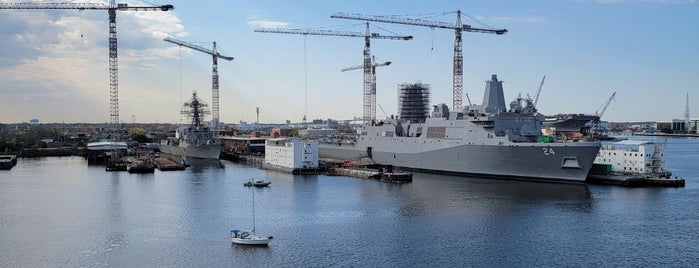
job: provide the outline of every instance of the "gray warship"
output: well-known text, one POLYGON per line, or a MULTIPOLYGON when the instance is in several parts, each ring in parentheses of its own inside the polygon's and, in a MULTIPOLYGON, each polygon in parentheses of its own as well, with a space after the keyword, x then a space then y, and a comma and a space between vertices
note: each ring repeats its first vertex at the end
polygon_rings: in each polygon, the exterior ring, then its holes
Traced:
POLYGON ((511 103, 508 110, 504 98, 502 83, 494 74, 491 80, 487 81, 482 105, 469 105, 461 112, 450 112, 446 104, 435 105, 429 114, 428 100, 416 101, 426 108, 423 113, 419 108, 405 114, 401 107, 400 117, 364 125, 357 135, 340 137, 328 137, 320 139, 319 148, 319 157, 367 162, 384 165, 390 165, 410 170, 492 178, 511 179, 573 183, 581 183, 585 180, 600 149, 600 142, 558 142, 555 137, 543 136, 541 129, 544 116, 537 112, 530 99, 519 98, 511 103))
POLYGON ((208 111, 205 104, 198 98, 196 92, 194 92, 191 100, 185 103, 181 114, 187 115, 191 120, 189 126, 182 126, 177 129, 174 137, 170 137, 166 140, 161 141, 159 148, 161 152, 174 155, 188 159, 194 158, 197 159, 219 159, 221 151, 222 145, 214 139, 213 132, 202 124, 201 120, 208 111))

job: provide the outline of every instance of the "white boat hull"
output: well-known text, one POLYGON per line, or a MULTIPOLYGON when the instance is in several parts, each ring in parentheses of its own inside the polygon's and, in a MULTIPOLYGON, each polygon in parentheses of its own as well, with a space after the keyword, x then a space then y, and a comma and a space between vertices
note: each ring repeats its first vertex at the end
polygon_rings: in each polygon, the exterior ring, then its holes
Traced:
POLYGON ((244 238, 236 237, 232 237, 231 239, 234 244, 249 245, 268 245, 271 240, 271 238, 258 236, 251 236, 244 238))

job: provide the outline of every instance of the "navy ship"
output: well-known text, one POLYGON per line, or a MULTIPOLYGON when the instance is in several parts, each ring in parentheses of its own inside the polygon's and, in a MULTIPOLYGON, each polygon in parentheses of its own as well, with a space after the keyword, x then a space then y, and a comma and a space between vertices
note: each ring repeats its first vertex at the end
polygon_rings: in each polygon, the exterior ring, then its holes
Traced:
POLYGON ((199 159, 219 159, 222 145, 214 139, 213 132, 202 124, 202 118, 209 112, 206 109, 207 105, 198 98, 196 92, 194 92, 191 100, 185 102, 182 114, 187 115, 190 119, 190 125, 180 127, 176 130, 175 137, 171 137, 166 140, 161 141, 159 148, 161 152, 174 155, 188 159, 192 158, 199 159))
MULTIPOLYGON (((461 112, 450 112, 446 104, 434 105, 428 118, 429 106, 425 112, 412 108, 406 113, 400 112, 401 116, 363 126, 356 136, 330 137, 319 140, 319 157, 367 162, 384 165, 392 165, 403 169, 459 175, 512 179, 574 183, 580 183, 585 180, 600 149, 600 142, 557 142, 554 136, 543 136, 541 129, 544 116, 537 112, 530 99, 519 98, 511 103, 508 110, 504 100, 502 84, 494 74, 491 80, 487 81, 483 104, 469 106, 461 112)), ((425 99, 400 97, 402 103, 421 103, 423 107, 428 103, 425 99)))

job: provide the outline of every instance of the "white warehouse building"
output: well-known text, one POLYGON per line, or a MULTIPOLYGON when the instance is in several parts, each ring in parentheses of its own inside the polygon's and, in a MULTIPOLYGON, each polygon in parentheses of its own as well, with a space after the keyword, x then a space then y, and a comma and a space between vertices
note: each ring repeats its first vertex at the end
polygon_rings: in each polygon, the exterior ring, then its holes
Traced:
POLYGON ((268 139, 265 144, 265 166, 280 168, 288 171, 295 172, 306 169, 318 169, 318 141, 312 140, 306 140, 282 138, 275 138, 273 139, 268 139))

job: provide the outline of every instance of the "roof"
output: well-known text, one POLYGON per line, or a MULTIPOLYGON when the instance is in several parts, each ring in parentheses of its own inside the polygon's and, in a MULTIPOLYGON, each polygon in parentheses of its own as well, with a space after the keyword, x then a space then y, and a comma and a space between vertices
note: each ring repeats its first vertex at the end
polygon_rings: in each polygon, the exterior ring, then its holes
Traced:
POLYGON ((124 142, 119 142, 103 141, 101 142, 96 142, 88 143, 87 145, 87 149, 90 150, 110 150, 114 148, 115 149, 127 149, 128 145, 124 142))
POLYGON ((653 144, 655 143, 651 141, 637 140, 624 140, 622 141, 621 141, 613 143, 615 145, 629 145, 636 146, 649 144, 653 144))

